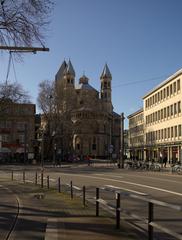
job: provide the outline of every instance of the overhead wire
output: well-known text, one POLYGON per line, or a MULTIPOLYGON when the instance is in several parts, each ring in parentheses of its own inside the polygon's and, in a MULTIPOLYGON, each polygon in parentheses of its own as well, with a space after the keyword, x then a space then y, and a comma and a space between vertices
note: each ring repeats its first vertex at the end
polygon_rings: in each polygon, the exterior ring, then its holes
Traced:
POLYGON ((123 86, 127 86, 135 84, 144 82, 148 82, 156 80, 160 80, 165 79, 169 76, 167 75, 162 75, 162 76, 151 78, 137 81, 129 82, 122 83, 117 85, 112 86, 112 88, 114 88, 123 86))

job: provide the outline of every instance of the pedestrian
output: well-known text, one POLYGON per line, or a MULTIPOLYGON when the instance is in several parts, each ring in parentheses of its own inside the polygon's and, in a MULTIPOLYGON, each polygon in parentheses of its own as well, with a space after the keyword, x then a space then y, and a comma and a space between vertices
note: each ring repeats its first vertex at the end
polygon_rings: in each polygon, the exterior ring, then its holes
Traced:
POLYGON ((166 168, 167 159, 166 155, 163 160, 164 166, 166 168))

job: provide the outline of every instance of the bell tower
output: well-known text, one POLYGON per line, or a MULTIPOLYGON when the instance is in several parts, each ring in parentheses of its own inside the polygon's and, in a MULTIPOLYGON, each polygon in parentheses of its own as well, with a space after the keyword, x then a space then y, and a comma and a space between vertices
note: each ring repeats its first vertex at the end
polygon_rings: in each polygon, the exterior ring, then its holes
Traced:
POLYGON ((112 103, 111 88, 111 84, 112 76, 106 63, 104 67, 104 68, 100 77, 101 82, 101 86, 100 93, 102 101, 103 101, 104 107, 107 112, 112 113, 113 109, 112 103))

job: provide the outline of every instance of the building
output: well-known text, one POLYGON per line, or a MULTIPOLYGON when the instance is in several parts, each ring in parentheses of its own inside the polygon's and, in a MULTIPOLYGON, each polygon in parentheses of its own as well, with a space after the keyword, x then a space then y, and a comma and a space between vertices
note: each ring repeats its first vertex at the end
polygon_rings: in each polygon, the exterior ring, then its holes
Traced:
MULTIPOLYGON (((146 94, 143 98, 143 110, 140 110, 128 116, 129 122, 129 143, 130 151, 135 153, 135 156, 140 147, 142 159, 161 161, 165 158, 170 162, 182 161, 182 115, 181 111, 182 93, 181 87, 182 85, 182 69, 181 69, 168 78, 159 85, 146 94), (138 131, 139 128, 144 129, 142 137, 138 131), (141 118, 141 124, 136 120, 141 118), (143 147, 142 146, 142 141, 144 142, 143 147)), ((138 152, 137 155, 139 157, 138 152)))
POLYGON ((35 104, 27 104, 13 103, 8 99, 7 104, 3 104, 3 107, 1 107, 0 116, 0 126, 1 146, 0 151, 1 161, 15 161, 13 162, 19 161, 23 162, 24 160, 28 161, 28 158, 33 158, 33 151, 34 153, 33 145, 33 141, 35 138, 35 104))
POLYGON ((129 124, 129 150, 130 154, 129 154, 131 159, 142 160, 144 157, 144 118, 144 112, 142 107, 141 109, 128 116, 129 124))
POLYGON ((181 156, 182 142, 182 115, 181 111, 182 93, 181 87, 182 85, 182 69, 181 69, 168 78, 158 86, 152 90, 143 97, 144 109, 145 131, 146 157, 150 159, 161 159, 167 158, 168 161, 173 161, 173 162, 182 160, 181 156))
POLYGON ((112 76, 106 63, 100 77, 100 91, 97 90, 89 84, 89 80, 84 74, 79 80, 78 84, 76 84, 74 67, 69 59, 68 64, 64 61, 61 66, 55 77, 55 85, 57 100, 57 109, 60 115, 60 122, 59 131, 59 135, 56 131, 56 143, 57 149, 64 155, 72 153, 79 156, 90 155, 90 156, 103 158, 110 157, 113 153, 115 157, 119 157, 120 147, 120 115, 113 111, 112 98, 112 89, 111 84, 112 80, 112 76))

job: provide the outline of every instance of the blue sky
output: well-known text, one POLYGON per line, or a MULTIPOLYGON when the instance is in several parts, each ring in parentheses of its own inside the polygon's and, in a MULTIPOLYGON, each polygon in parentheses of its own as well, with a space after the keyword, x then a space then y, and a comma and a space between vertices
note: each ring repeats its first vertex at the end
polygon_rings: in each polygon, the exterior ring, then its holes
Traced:
MULTIPOLYGON (((46 53, 28 54, 24 54, 24 61, 15 63, 17 79, 30 93, 35 104, 38 92, 38 85, 42 80, 49 79, 53 79, 63 60, 70 58, 76 72, 76 77, 77 81, 84 71, 90 80, 90 84, 94 87, 99 90, 100 86, 100 75, 106 61, 113 76, 112 85, 112 95, 114 110, 119 113, 124 112, 126 116, 142 107, 142 98, 147 92, 176 71, 182 67, 182 5, 182 0, 74 0, 56 0, 55 7, 52 17, 52 21, 46 34, 46 47, 50 47, 50 52, 46 53)), ((5 80, 8 61, 8 53, 4 52, 0 54, 0 82, 5 80)), ((15 80, 12 68, 11 70, 9 81, 15 80)))

